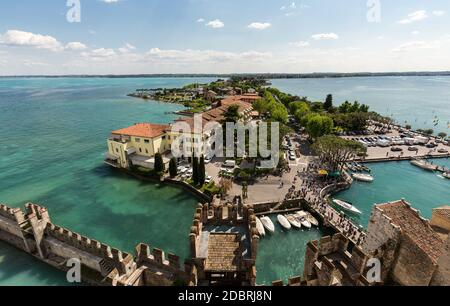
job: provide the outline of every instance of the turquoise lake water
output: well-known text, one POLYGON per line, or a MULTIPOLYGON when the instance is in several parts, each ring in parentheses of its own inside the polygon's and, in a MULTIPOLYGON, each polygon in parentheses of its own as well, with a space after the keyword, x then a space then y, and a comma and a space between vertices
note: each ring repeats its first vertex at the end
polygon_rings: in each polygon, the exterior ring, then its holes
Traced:
MULTIPOLYGON (((136 244, 143 242, 184 257, 188 256, 188 234, 197 201, 188 194, 177 189, 146 184, 119 173, 102 164, 106 149, 106 141, 110 131, 137 122, 147 121, 165 123, 177 117, 166 112, 180 110, 182 106, 128 98, 125 94, 138 88, 176 87, 193 82, 207 82, 211 79, 166 78, 144 79, 61 78, 57 79, 33 78, 0 78, 0 132, 2 136, 0 148, 0 202, 20 208, 27 200, 39 203, 49 208, 53 222, 131 253, 136 244)), ((355 203, 365 212, 360 221, 366 226, 372 204, 405 197, 429 218, 431 208, 450 203, 450 182, 433 174, 415 168, 406 163, 371 164, 376 180, 372 185, 357 184, 338 196, 355 203)), ((274 280, 302 274, 305 243, 325 234, 319 230, 282 232, 278 226, 275 235, 261 239, 257 265, 259 283, 269 284, 274 280)), ((59 272, 0 242, 0 285, 65 285, 65 277, 59 272)), ((304 95, 320 98, 330 92, 336 93, 340 83, 343 88, 353 87, 365 79, 319 79, 315 80, 275 80, 273 84, 281 89, 304 95), (304 81, 308 81, 311 86, 306 86, 304 81)), ((448 83, 424 87, 430 91, 420 96, 437 97, 432 102, 441 101, 441 113, 449 118, 448 83)), ((378 78, 378 86, 385 95, 376 101, 389 101, 393 105, 405 103, 401 91, 383 90, 384 86, 391 89, 392 79, 378 78)), ((361 90, 359 100, 376 108, 378 104, 370 104, 371 93, 365 98, 361 90)), ((419 86, 417 79, 413 78, 409 87, 419 86)), ((436 161, 449 165, 447 160, 436 161)), ((351 90, 348 99, 354 99, 351 90)), ((423 112, 413 109, 422 117, 423 112)))
POLYGON ((414 128, 433 128, 436 134, 440 132, 445 132, 450 136, 450 75, 440 77, 368 77, 346 78, 300 79, 280 79, 272 80, 273 86, 283 91, 300 96, 306 96, 315 101, 324 101, 327 94, 333 94, 334 104, 338 105, 347 100, 352 102, 357 100, 370 106, 372 110, 393 118, 400 124, 410 123, 414 128))

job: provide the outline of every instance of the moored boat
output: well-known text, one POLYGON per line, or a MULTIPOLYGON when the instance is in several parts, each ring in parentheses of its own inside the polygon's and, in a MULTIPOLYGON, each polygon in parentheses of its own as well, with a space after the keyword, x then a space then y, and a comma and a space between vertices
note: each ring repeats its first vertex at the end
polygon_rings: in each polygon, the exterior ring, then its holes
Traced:
POLYGON ((298 211, 296 214, 297 219, 301 224, 304 227, 310 229, 312 227, 311 222, 308 221, 307 218, 308 213, 304 211, 298 211))
POLYGON ((319 227, 319 223, 318 221, 311 213, 307 212, 306 217, 305 217, 307 221, 308 221, 313 225, 317 227, 318 225, 319 227))
POLYGON ((430 163, 424 160, 419 159, 415 159, 411 161, 411 164, 421 168, 425 170, 431 171, 435 171, 437 167, 437 166, 430 163))
POLYGON ((445 172, 447 173, 443 173, 443 177, 448 178, 446 179, 450 179, 450 172, 445 172))
POLYGON ((260 218, 260 220, 266 230, 267 230, 271 233, 273 233, 275 232, 275 228, 273 223, 270 218, 265 216, 265 217, 260 218))
POLYGON ((372 182, 374 181, 374 177, 370 175, 367 174, 355 173, 351 176, 356 180, 364 182, 372 182))
POLYGON ((265 236, 265 230, 263 224, 259 218, 257 216, 256 219, 256 227, 258 232, 261 237, 265 236))
POLYGON ((281 214, 277 216, 277 219, 280 224, 284 229, 289 230, 292 228, 292 227, 287 218, 281 214))
POLYGON ((299 222, 298 221, 295 217, 296 216, 291 215, 287 215, 286 217, 290 224, 294 227, 300 229, 301 227, 301 223, 299 222))
POLYGON ((362 214, 362 212, 355 207, 355 206, 350 203, 348 203, 344 201, 337 199, 333 199, 333 203, 337 205, 347 211, 350 212, 357 214, 362 214))

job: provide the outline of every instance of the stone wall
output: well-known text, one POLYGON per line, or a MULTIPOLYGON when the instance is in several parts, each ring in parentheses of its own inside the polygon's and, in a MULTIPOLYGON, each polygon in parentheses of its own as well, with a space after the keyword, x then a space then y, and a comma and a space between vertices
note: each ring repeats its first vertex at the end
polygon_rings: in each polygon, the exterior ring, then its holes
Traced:
POLYGON ((438 261, 438 266, 431 282, 431 285, 436 286, 450 286, 450 235, 449 235, 444 246, 444 249, 442 254, 438 261))
POLYGON ((379 259, 381 262, 382 271, 381 276, 382 281, 385 282, 389 279, 391 270, 395 262, 397 254, 397 248, 400 242, 401 230, 397 225, 393 224, 391 219, 384 215, 382 210, 377 207, 374 207, 368 227, 366 240, 362 247, 363 251, 379 259))
POLYGON ((439 210, 442 210, 442 208, 436 208, 438 209, 434 209, 430 223, 431 226, 436 227, 444 231, 450 232, 450 218, 441 213, 439 213, 439 210))
POLYGON ((403 233, 400 243, 395 263, 392 270, 391 275, 393 281, 399 284, 409 286, 428 286, 430 282, 437 265, 430 258, 427 253, 420 249, 414 241, 407 235, 403 233))
POLYGON ((4 241, 25 251, 47 263, 63 271, 68 269, 65 265, 67 260, 75 258, 80 260, 82 268, 82 280, 88 283, 98 285, 128 286, 157 285, 173 285, 175 280, 179 279, 185 284, 191 285, 196 283, 196 268, 185 264, 184 269, 180 268, 179 258, 171 253, 166 260, 163 251, 156 249, 150 254, 148 246, 141 244, 137 247, 137 255, 136 260, 132 255, 54 224, 52 224, 47 209, 35 204, 27 203, 25 213, 20 209, 11 208, 5 205, 0 205, 0 240, 4 241))

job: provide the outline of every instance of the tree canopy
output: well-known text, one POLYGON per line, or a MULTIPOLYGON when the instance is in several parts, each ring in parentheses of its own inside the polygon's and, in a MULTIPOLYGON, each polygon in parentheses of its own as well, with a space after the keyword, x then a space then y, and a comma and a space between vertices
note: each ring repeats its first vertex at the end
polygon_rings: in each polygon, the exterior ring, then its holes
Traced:
POLYGON ((329 134, 333 131, 334 124, 332 119, 328 116, 327 115, 313 114, 306 119, 308 119, 305 126, 306 130, 310 136, 311 137, 315 139, 316 138, 329 134))
POLYGON ((358 154, 367 152, 367 150, 361 143, 349 140, 344 139, 336 136, 329 135, 318 138, 312 147, 313 151, 318 155, 322 163, 326 164, 331 171, 342 171, 343 166, 345 162, 354 157, 358 154))

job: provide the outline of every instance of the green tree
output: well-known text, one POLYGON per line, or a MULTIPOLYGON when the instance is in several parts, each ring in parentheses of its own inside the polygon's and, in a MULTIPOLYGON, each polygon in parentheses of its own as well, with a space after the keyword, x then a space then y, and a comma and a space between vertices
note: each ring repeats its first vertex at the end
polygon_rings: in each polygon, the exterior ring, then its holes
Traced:
POLYGON ((224 113, 224 122, 230 122, 237 123, 240 119, 241 117, 239 113, 239 106, 237 105, 231 105, 224 113))
POLYGON ((365 153, 367 150, 361 143, 344 139, 333 135, 328 135, 318 138, 312 147, 313 151, 318 155, 322 163, 328 166, 331 171, 341 171, 346 161, 347 161, 354 157, 358 154, 365 153))
POLYGON ((198 173, 198 181, 200 186, 203 186, 205 182, 206 178, 206 173, 204 157, 203 154, 200 159, 198 173))
POLYGON ((172 158, 170 161, 169 166, 169 171, 170 175, 172 178, 177 176, 178 172, 177 167, 177 162, 176 158, 172 158))
POLYGON ((162 156, 160 153, 156 153, 154 159, 155 157, 155 161, 154 168, 157 173, 160 173, 165 171, 165 167, 162 156))
POLYGON ((199 161, 198 157, 194 156, 193 159, 192 165, 193 173, 192 178, 195 185, 198 185, 199 183, 199 161))
POLYGON ((333 98, 331 94, 328 94, 326 98, 325 102, 323 106, 326 111, 329 111, 333 106, 333 98))
POLYGON ((328 116, 321 115, 317 114, 317 115, 310 117, 306 125, 306 130, 310 136, 310 137, 314 139, 331 133, 334 127, 333 120, 328 116))
POLYGON ((438 135, 440 138, 445 139, 445 138, 447 135, 448 134, 444 132, 440 132, 438 135))

